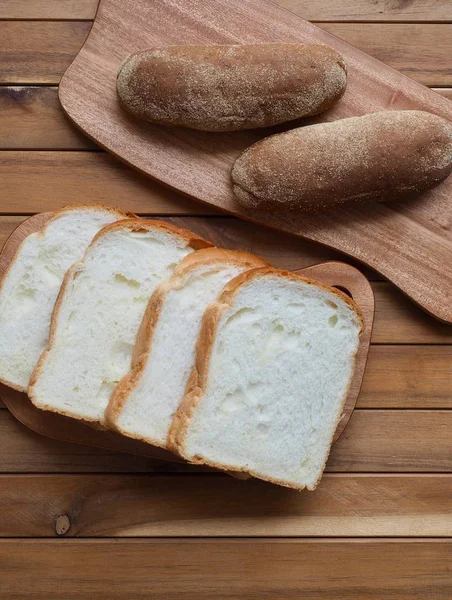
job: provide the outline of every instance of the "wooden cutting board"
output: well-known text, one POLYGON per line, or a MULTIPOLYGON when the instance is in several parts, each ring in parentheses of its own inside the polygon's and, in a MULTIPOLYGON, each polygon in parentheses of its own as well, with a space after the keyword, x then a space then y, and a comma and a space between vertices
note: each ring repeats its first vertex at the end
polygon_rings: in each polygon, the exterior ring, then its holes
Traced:
POLYGON ((452 209, 452 177, 434 190, 413 201, 345 208, 321 215, 293 217, 271 216, 247 211, 234 203, 229 176, 232 164, 241 151, 252 143, 275 130, 218 134, 155 126, 131 118, 118 106, 115 89, 117 67, 128 53, 149 47, 172 44, 251 43, 271 41, 323 43, 330 45, 343 55, 348 66, 349 80, 347 91, 339 104, 317 120, 333 120, 386 109, 421 109, 430 111, 452 120, 452 103, 337 38, 267 0, 101 0, 95 21, 86 43, 61 80, 59 94, 62 105, 69 116, 89 137, 136 169, 188 195, 245 218, 325 244, 361 261, 382 274, 434 317, 452 323, 452 209))
MULTIPOLYGON (((13 415, 26 426, 39 433, 51 438, 161 459, 179 462, 178 458, 172 454, 163 450, 141 442, 127 438, 113 432, 97 430, 83 423, 58 414, 39 410, 31 403, 26 395, 0 384, 0 397, 13 415)), ((374 299, 373 292, 367 279, 355 268, 344 263, 332 261, 301 269, 297 271, 328 284, 338 287, 353 297, 360 307, 364 317, 366 328, 361 338, 353 381, 345 404, 344 411, 335 433, 334 442, 340 436, 350 418, 356 403, 361 386, 368 354, 374 315, 374 299)), ((30 234, 41 229, 53 213, 42 213, 25 220, 9 237, 0 254, 0 279, 6 271, 21 242, 30 234)), ((217 246, 229 247, 226 234, 222 234, 221 225, 215 225, 216 220, 206 219, 202 225, 202 235, 208 239, 214 239, 217 246)), ((176 220, 176 225, 193 229, 192 219, 168 219, 168 221, 176 220)), ((252 238, 247 250, 253 252, 252 238)))

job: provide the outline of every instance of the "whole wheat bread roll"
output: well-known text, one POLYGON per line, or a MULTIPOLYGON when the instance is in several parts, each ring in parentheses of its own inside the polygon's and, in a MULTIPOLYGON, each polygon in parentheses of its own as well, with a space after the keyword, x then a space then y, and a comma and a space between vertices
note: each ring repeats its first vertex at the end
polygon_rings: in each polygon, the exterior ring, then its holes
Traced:
POLYGON ((202 46, 172 46, 141 51, 131 55, 122 64, 117 75, 117 91, 122 105, 135 116, 158 124, 187 127, 207 131, 230 131, 266 127, 294 119, 318 114, 328 109, 343 95, 346 85, 346 70, 342 59, 335 51, 324 45, 278 44, 260 44, 256 45, 202 46))
POLYGON ((293 210, 300 211, 324 209, 350 201, 359 202, 374 200, 386 201, 421 192, 436 185, 447 177, 452 170, 452 123, 430 113, 419 111, 383 111, 377 113, 299 128, 264 139, 247 149, 236 161, 232 170, 233 189, 237 199, 243 206, 268 210, 293 210))

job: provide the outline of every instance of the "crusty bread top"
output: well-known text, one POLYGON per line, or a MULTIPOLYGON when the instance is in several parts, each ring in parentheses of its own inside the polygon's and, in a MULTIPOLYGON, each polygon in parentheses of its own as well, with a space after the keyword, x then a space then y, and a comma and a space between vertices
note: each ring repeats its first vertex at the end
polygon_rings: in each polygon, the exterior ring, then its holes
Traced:
POLYGON ((222 293, 218 299, 218 303, 231 305, 234 297, 242 285, 254 279, 270 275, 295 281, 299 281, 307 284, 316 286, 324 290, 337 296, 349 306, 358 316, 361 323, 361 333, 365 326, 363 314, 355 301, 345 293, 338 289, 316 280, 305 276, 295 272, 269 267, 253 269, 237 276, 226 285, 222 293))
POLYGON ((170 223, 162 221, 150 219, 135 218, 133 219, 126 219, 109 224, 102 228, 93 239, 88 249, 89 250, 93 245, 97 243, 99 239, 113 231, 126 230, 137 232, 151 231, 155 228, 177 236, 185 240, 188 246, 196 250, 210 247, 214 245, 188 230, 176 226, 170 223))
MULTIPOLYGON (((77 204, 67 205, 53 212, 51 216, 42 228, 32 234, 40 237, 44 236, 50 224, 66 213, 81 210, 98 210, 108 212, 117 216, 119 220, 134 218, 137 219, 136 215, 130 212, 126 212, 116 207, 113 207, 99 203, 88 203, 84 204, 77 204)), ((17 249, 6 270, 0 278, 0 292, 7 274, 11 268, 19 253, 22 245, 27 238, 25 238, 17 249)))
POLYGON ((117 207, 113 207, 102 203, 82 203, 76 204, 66 205, 55 211, 52 215, 51 219, 49 219, 49 222, 54 220, 63 214, 67 212, 75 211, 80 210, 99 210, 111 213, 123 219, 138 218, 135 214, 129 211, 125 211, 117 207))
POLYGON ((340 55, 326 45, 275 43, 232 45, 189 45, 152 48, 132 54, 123 61, 118 72, 117 87, 119 98, 126 109, 136 116, 156 123, 181 126, 210 131, 228 131, 270 126, 290 120, 324 112, 344 94, 346 83, 346 67, 340 55))
POLYGON ((231 264, 237 264, 249 267, 250 269, 265 266, 269 266, 269 263, 263 259, 253 254, 245 252, 213 247, 209 247, 201 249, 196 252, 190 254, 183 259, 176 268, 171 278, 167 283, 170 283, 173 279, 196 269, 196 267, 208 264, 219 263, 225 262, 231 264))

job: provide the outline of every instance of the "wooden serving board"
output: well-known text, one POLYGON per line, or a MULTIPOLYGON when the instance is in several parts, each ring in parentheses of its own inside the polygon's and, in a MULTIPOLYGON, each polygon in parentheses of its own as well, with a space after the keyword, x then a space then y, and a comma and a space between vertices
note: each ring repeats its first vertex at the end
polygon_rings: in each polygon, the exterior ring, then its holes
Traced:
POLYGON ((155 126, 128 116, 118 105, 115 86, 118 65, 129 53, 149 47, 173 44, 201 44, 256 43, 269 41, 326 43, 345 56, 349 74, 348 88, 342 100, 319 120, 332 120, 388 109, 423 109, 452 120, 452 103, 426 88, 306 21, 266 0, 101 0, 93 27, 82 49, 63 77, 59 89, 60 100, 69 117, 93 140, 136 169, 188 195, 245 218, 319 242, 352 256, 378 271, 433 316, 446 322, 452 322, 452 208, 452 176, 434 190, 413 201, 360 207, 352 206, 320 215, 294 217, 272 216, 245 210, 234 202, 229 173, 235 158, 250 144, 274 131, 267 130, 221 134, 155 126))
MULTIPOLYGON (((0 384, 0 397, 13 415, 27 427, 41 434, 51 438, 123 452, 147 456, 153 458, 181 462, 176 456, 159 448, 125 437, 110 431, 97 430, 79 421, 53 413, 39 410, 31 403, 26 395, 0 384)), ((355 268, 344 263, 331 261, 297 270, 300 272, 330 285, 338 287, 353 297, 362 310, 366 326, 362 336, 356 362, 355 373, 343 413, 335 433, 334 442, 340 436, 350 418, 356 403, 361 386, 368 354, 374 315, 374 299, 373 292, 367 279, 355 268)), ((0 255, 0 280, 6 271, 21 242, 30 234, 42 228, 53 213, 42 213, 25 220, 15 230, 7 240, 0 255)), ((227 247, 228 241, 226 235, 222 244, 221 229, 210 220, 206 219, 202 227, 202 235, 208 238, 215 239, 216 245, 227 247)), ((186 219, 187 223, 183 223, 184 219, 177 218, 177 225, 191 227, 190 219, 186 219)), ((252 246, 248 251, 253 251, 252 246)))

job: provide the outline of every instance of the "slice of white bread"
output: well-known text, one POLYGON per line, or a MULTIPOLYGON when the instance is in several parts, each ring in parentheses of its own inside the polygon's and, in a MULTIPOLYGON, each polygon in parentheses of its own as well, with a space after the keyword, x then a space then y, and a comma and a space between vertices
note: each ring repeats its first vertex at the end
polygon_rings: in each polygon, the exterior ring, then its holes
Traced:
POLYGON ((186 395, 175 416, 169 435, 169 447, 191 462, 210 465, 226 470, 246 472, 253 476, 295 489, 314 489, 322 474, 353 375, 355 358, 363 323, 359 309, 351 299, 341 292, 296 274, 264 267, 242 274, 229 283, 217 301, 206 311, 197 347, 196 365, 192 373, 186 395))
POLYGON ((39 360, 30 382, 29 395, 36 407, 87 421, 103 424, 105 410, 114 387, 131 368, 132 353, 138 329, 150 297, 159 283, 170 275, 183 258, 198 248, 209 246, 209 243, 189 232, 163 222, 138 219, 131 219, 112 224, 102 229, 88 248, 82 261, 73 265, 66 275, 56 304, 51 326, 49 346, 39 360))
POLYGON ((66 271, 74 262, 82 258, 87 247, 96 233, 107 224, 130 216, 121 210, 101 205, 78 205, 64 208, 56 212, 41 230, 26 237, 17 250, 0 284, 0 378, 1 382, 20 391, 26 391, 33 370, 42 352, 48 344, 51 314, 66 271))
POLYGON ((122 379, 112 395, 106 414, 107 425, 124 435, 166 448, 169 429, 175 413, 184 396, 189 376, 194 366, 196 343, 200 332, 202 317, 208 305, 215 300, 228 281, 245 271, 266 265, 266 262, 250 254, 213 248, 208 248, 191 254, 181 262, 170 279, 162 283, 153 294, 143 319, 134 353, 134 369, 122 379))

